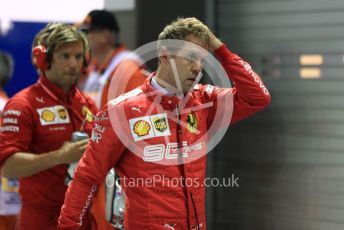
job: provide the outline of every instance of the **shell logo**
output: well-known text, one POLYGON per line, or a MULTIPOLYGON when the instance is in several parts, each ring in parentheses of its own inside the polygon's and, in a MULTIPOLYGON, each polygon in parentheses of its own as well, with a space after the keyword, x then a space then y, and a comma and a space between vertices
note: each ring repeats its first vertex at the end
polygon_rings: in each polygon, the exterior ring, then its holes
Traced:
POLYGON ((55 120, 55 113, 49 110, 44 110, 41 115, 42 119, 46 122, 51 122, 55 120))
POLYGON ((149 132, 149 131, 151 128, 147 121, 141 120, 140 120, 136 122, 135 123, 133 127, 135 135, 136 133, 139 137, 147 135, 149 132))

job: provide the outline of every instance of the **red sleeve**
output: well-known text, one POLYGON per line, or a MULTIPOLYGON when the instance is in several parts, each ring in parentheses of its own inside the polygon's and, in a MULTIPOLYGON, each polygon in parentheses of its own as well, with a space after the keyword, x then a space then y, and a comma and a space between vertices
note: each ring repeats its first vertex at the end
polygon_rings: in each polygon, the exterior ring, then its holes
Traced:
POLYGON ((66 194, 64 204, 62 208, 59 220, 58 229, 79 229, 82 224, 83 218, 86 214, 92 201, 98 187, 104 180, 110 169, 114 167, 125 150, 124 146, 117 137, 112 127, 108 114, 108 109, 99 113, 96 119, 95 126, 92 133, 92 137, 88 144, 87 148, 76 169, 74 178, 66 194))
POLYGON ((209 90, 204 90, 208 93, 207 91, 211 91, 214 105, 211 110, 209 118, 209 125, 214 120, 215 114, 224 110, 225 106, 218 106, 222 103, 227 103, 233 112, 230 121, 225 122, 232 124, 257 112, 263 109, 269 105, 271 99, 268 91, 258 74, 253 71, 250 65, 235 54, 229 51, 225 45, 223 45, 214 52, 224 68, 229 78, 234 84, 234 88, 222 88, 218 87, 208 88, 209 90))
POLYGON ((0 166, 5 162, 8 157, 15 153, 20 152, 29 152, 29 149, 32 137, 33 123, 32 112, 28 106, 31 104, 22 102, 17 99, 11 99, 9 101, 4 109, 2 116, 3 121, 0 130, 0 166))

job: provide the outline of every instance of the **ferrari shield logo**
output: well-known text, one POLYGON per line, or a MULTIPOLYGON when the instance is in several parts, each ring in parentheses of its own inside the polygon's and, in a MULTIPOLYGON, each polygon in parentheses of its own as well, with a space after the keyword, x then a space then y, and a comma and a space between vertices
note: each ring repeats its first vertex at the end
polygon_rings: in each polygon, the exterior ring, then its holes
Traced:
POLYGON ((187 127, 188 131, 192 133, 196 133, 198 125, 197 119, 195 114, 192 112, 187 115, 187 127))
POLYGON ((87 106, 83 106, 82 109, 82 113, 85 117, 88 122, 92 122, 93 120, 93 114, 89 109, 87 106))

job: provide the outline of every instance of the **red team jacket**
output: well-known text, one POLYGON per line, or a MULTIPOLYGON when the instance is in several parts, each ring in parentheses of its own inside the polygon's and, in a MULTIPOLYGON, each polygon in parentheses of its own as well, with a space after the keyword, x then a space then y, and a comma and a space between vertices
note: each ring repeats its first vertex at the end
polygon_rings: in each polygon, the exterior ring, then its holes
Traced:
POLYGON ((79 229, 85 215, 98 186, 102 183, 109 170, 114 167, 120 176, 122 185, 126 195, 125 229, 206 229, 205 210, 205 190, 201 183, 205 178, 207 139, 207 132, 214 123, 214 119, 218 108, 228 104, 233 110, 233 115, 227 114, 226 122, 214 125, 220 125, 232 123, 249 116, 265 108, 270 103, 270 96, 268 91, 257 74, 253 72, 250 66, 239 57, 231 52, 224 45, 214 51, 235 86, 231 88, 223 88, 200 84, 196 85, 186 104, 183 108, 176 108, 179 98, 158 93, 151 84, 151 77, 147 79, 142 86, 109 102, 107 108, 98 114, 90 143, 77 169, 73 183, 68 189, 59 221, 59 229, 79 229), (174 178, 183 178, 177 186, 168 183, 174 178), (176 149, 179 145, 182 151, 179 155, 176 149), (185 179, 192 182, 187 184, 185 179))
MULTIPOLYGON (((0 167, 5 160, 13 154, 19 152, 28 152, 38 154, 56 150, 60 148, 65 141, 70 141, 72 133, 79 130, 83 120, 86 120, 85 130, 91 131, 92 114, 97 112, 94 104, 92 100, 86 97, 78 90, 74 87, 66 97, 61 89, 56 86, 45 77, 40 77, 37 83, 23 90, 11 98, 4 109, 3 116, 3 124, 0 135, 0 167)), ((57 221, 67 187, 64 182, 67 172, 67 165, 59 165, 55 167, 27 177, 20 178, 20 186, 19 190, 22 200, 23 205, 19 220, 20 224, 20 229, 35 230, 43 229, 45 230, 52 226, 56 229, 57 221)))

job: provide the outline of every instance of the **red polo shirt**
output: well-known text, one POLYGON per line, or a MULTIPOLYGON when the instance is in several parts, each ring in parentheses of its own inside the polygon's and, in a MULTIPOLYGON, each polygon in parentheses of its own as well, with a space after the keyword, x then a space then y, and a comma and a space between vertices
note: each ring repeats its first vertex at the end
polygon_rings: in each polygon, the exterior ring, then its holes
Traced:
MULTIPOLYGON (((72 133, 81 129, 82 121, 86 120, 85 126, 85 131, 89 133, 93 119, 92 114, 96 114, 96 108, 92 100, 82 94, 77 88, 73 87, 67 95, 59 88, 45 77, 40 77, 37 83, 23 90, 11 98, 7 104, 3 112, 3 123, 0 134, 0 167, 8 157, 18 152, 27 152, 37 154, 41 154, 59 149, 65 141, 70 141, 72 133)), ((42 171, 31 176, 20 178, 20 186, 19 191, 21 195, 24 207, 38 207, 59 212, 64 200, 64 197, 67 187, 64 182, 67 171, 67 165, 59 165, 47 170, 42 171)))

